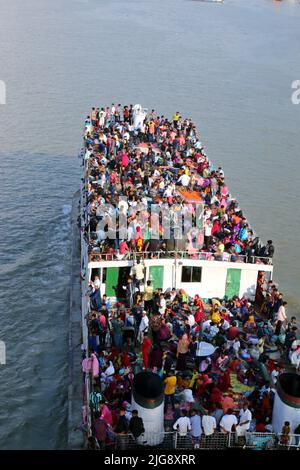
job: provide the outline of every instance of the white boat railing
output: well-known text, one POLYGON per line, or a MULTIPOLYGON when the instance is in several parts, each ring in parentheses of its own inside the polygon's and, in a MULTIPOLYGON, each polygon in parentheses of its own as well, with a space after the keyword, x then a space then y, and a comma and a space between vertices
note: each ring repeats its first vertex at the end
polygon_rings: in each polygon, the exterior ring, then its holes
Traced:
POLYGON ((260 256, 251 256, 250 259, 252 264, 265 264, 272 265, 273 263, 272 258, 268 257, 260 256))
POLYGON ((247 259, 247 255, 235 255, 227 253, 223 253, 222 255, 218 255, 215 253, 200 251, 194 252, 178 250, 170 250, 166 251, 145 251, 139 252, 135 251, 127 252, 122 256, 118 252, 114 253, 91 252, 89 255, 89 262, 102 261, 130 261, 138 259, 142 260, 161 259, 188 259, 193 260, 234 262, 245 263, 247 259))
POLYGON ((143 439, 143 435, 136 440, 131 433, 114 435, 113 447, 117 450, 134 449, 144 447, 152 447, 153 449, 200 450, 219 450, 229 448, 237 448, 261 450, 279 450, 300 449, 300 435, 294 434, 290 434, 287 442, 283 441, 284 436, 282 434, 263 432, 248 432, 242 437, 237 437, 236 433, 228 433, 216 432, 211 435, 207 436, 202 433, 201 438, 195 438, 189 435, 181 436, 175 431, 166 431, 161 433, 160 437, 154 436, 153 442, 148 439, 143 439), (157 440, 160 442, 156 445, 157 440))
MULTIPOLYGON (((88 258, 87 247, 84 239, 84 235, 82 231, 81 232, 81 303, 81 319, 82 341, 82 345, 86 352, 88 351, 88 325, 86 319, 88 315, 90 306, 87 298, 85 294, 87 292, 89 280, 87 275, 88 273, 88 258)), ((84 407, 86 411, 86 418, 87 434, 89 437, 92 433, 92 421, 91 410, 89 405, 89 401, 91 386, 91 379, 89 375, 90 374, 86 374, 84 380, 84 390, 83 399, 84 407)), ((84 197, 85 197, 84 191, 81 191, 80 210, 80 214, 81 226, 84 221, 85 215, 84 209, 85 205, 84 197)))

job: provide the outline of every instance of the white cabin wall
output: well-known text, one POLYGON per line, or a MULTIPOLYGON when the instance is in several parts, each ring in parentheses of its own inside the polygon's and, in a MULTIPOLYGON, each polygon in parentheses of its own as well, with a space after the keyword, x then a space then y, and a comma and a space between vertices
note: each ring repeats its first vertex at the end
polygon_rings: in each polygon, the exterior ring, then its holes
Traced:
MULTIPOLYGON (((227 271, 227 267, 219 266, 213 266, 211 262, 211 265, 202 266, 202 273, 201 282, 191 283, 184 283, 180 282, 182 274, 182 266, 177 267, 177 272, 178 282, 177 284, 178 288, 183 288, 189 295, 193 296, 197 294, 205 298, 224 297, 225 293, 226 279, 227 271)), ((182 265, 187 266, 199 266, 199 262, 191 261, 187 261, 182 265)))
POLYGON ((212 298, 216 297, 219 298, 223 298, 225 294, 226 283, 227 271, 227 267, 225 266, 223 267, 207 266, 202 270, 203 287, 203 291, 201 295, 206 298, 212 298))
MULTIPOLYGON (((146 280, 149 280, 149 270, 150 266, 164 266, 164 271, 163 290, 174 287, 184 289, 190 296, 199 295, 204 298, 215 298, 213 297, 223 298, 225 294, 227 273, 227 269, 232 268, 241 269, 240 296, 245 295, 253 300, 255 294, 258 271, 265 271, 267 279, 271 278, 273 269, 272 265, 263 265, 239 263, 234 263, 187 259, 180 259, 169 258, 165 259, 151 259, 143 261, 146 267, 146 280), (200 283, 181 283, 182 273, 182 266, 198 266, 202 267, 202 278, 200 283)), ((124 260, 122 261, 109 261, 93 262, 89 263, 89 268, 100 268, 117 266, 120 267, 130 266, 134 263, 131 261, 124 260)), ((105 294, 105 284, 101 283, 101 294, 105 294)))
POLYGON ((164 291, 168 289, 169 288, 173 288, 175 284, 174 285, 173 272, 173 265, 171 264, 166 264, 168 265, 164 265, 164 270, 163 289, 164 291))
POLYGON ((250 300, 254 300, 255 297, 257 281, 258 273, 257 271, 249 270, 242 270, 241 272, 240 287, 239 296, 242 297, 244 296, 250 299, 250 300))

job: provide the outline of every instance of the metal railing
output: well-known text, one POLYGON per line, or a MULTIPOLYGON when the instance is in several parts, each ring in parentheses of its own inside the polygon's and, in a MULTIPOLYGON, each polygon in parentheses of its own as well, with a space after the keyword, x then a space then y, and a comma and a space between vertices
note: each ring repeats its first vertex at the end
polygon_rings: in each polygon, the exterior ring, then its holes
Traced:
POLYGON ((151 447, 157 449, 163 449, 167 450, 176 448, 176 433, 172 432, 162 432, 160 433, 151 434, 147 433, 143 434, 140 437, 136 438, 130 433, 126 434, 121 434, 115 435, 114 448, 117 450, 133 450, 142 446, 143 448, 147 447, 151 447))
POLYGON ((271 449, 275 449, 278 441, 277 435, 274 433, 252 432, 246 432, 244 436, 238 436, 234 433, 230 433, 229 442, 229 447, 233 448, 235 447, 242 448, 240 447, 249 448, 260 450, 271 449))
POLYGON ((283 441, 284 437, 282 434, 264 432, 246 432, 244 437, 239 437, 234 433, 228 433, 216 432, 211 435, 207 436, 203 434, 199 438, 195 438, 188 434, 184 436, 180 436, 178 432, 174 431, 170 431, 146 436, 145 433, 136 439, 131 433, 114 435, 113 447, 117 450, 124 450, 150 447, 155 449, 176 450, 214 450, 220 450, 228 448, 238 448, 258 450, 279 450, 300 449, 300 435, 290 434, 287 441, 283 441))
POLYGON ((223 255, 217 255, 214 253, 202 251, 194 252, 177 250, 175 251, 168 251, 164 252, 158 251, 148 251, 136 252, 138 251, 127 252, 123 255, 116 253, 111 253, 91 252, 89 255, 89 262, 102 261, 133 261, 138 258, 143 260, 158 259, 185 259, 209 261, 216 261, 235 262, 246 263, 246 255, 235 255, 227 253, 223 253, 223 255))
MULTIPOLYGON (((89 312, 90 307, 90 303, 85 294, 88 289, 88 254, 83 232, 81 230, 81 238, 80 242, 81 246, 81 292, 81 322, 82 340, 82 344, 85 350, 88 351, 88 325, 86 319, 89 312)), ((86 373, 84 380, 84 390, 83 401, 87 413, 86 420, 87 430, 87 434, 89 437, 92 433, 92 423, 91 410, 89 404, 89 400, 91 389, 91 377, 86 373)), ((84 219, 84 196, 81 190, 80 209, 80 215, 81 223, 84 219)))
POLYGON ((273 259, 269 257, 257 256, 251 256, 251 263, 254 264, 263 264, 272 265, 273 263, 273 259))
POLYGON ((230 436, 231 435, 219 432, 216 432, 211 435, 207 436, 204 434, 201 435, 200 438, 194 438, 188 435, 186 436, 181 436, 175 433, 175 449, 181 450, 196 449, 223 449, 229 447, 230 436))
POLYGON ((289 434, 287 441, 285 443, 285 436, 281 434, 279 434, 277 435, 278 439, 278 447, 282 449, 295 449, 300 450, 300 435, 298 434, 289 434))

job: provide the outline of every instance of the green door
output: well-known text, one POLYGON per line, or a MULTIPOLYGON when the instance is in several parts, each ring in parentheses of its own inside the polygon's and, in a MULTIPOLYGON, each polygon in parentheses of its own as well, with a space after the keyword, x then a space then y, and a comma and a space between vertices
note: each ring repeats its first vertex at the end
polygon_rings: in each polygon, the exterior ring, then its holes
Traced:
POLYGON ((149 278, 152 282, 154 289, 161 288, 163 288, 164 266, 150 266, 149 271, 149 278))
POLYGON ((225 290, 225 296, 229 299, 230 299, 235 296, 239 296, 240 284, 241 273, 241 269, 229 268, 227 271, 226 285, 225 290))
POLYGON ((118 288, 119 267, 112 267, 110 268, 106 268, 106 282, 105 291, 106 295, 110 297, 114 297, 116 295, 116 291, 113 287, 118 288))

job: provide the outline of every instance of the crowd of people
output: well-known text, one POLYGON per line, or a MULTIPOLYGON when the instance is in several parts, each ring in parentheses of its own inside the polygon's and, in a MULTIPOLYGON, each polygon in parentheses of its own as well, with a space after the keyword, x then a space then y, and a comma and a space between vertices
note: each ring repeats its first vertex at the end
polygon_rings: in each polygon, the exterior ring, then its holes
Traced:
MULTIPOLYGON (((143 420, 131 406, 133 378, 139 371, 148 370, 160 375, 164 384, 165 430, 175 430, 181 438, 188 436, 195 443, 208 439, 216 433, 234 433, 241 438, 247 431, 272 432, 272 409, 277 376, 288 364, 300 370, 300 357, 296 317, 288 318, 286 301, 273 282, 266 282, 262 271, 254 303, 245 298, 213 299, 206 302, 197 295, 193 299, 182 289, 154 289, 151 280, 145 281, 142 256, 133 266, 124 288, 124 294, 117 301, 101 294, 99 277, 94 275, 89 286, 88 296, 90 308, 87 318, 90 345, 82 364, 84 375, 89 374, 92 380, 91 403, 93 436, 89 438, 101 448, 128 434, 135 442, 145 433, 143 420), (275 360, 271 357, 275 350, 278 355, 275 360)), ((200 195, 204 203, 203 226, 196 223, 188 229, 184 249, 191 254, 203 249, 215 259, 226 259, 223 255, 230 254, 232 261, 242 254, 250 262, 253 256, 272 258, 275 249, 271 240, 262 248, 236 201, 231 197, 225 182, 222 167, 216 168, 209 162, 191 119, 183 120, 178 112, 169 120, 163 116, 157 116, 154 110, 148 114, 143 127, 135 131, 133 124, 133 107, 113 105, 109 108, 93 108, 85 124, 86 210, 82 227, 91 253, 109 254, 123 260, 132 252, 150 252, 154 258, 158 251, 170 257, 172 239, 165 238, 164 220, 159 218, 160 238, 152 238, 149 222, 151 204, 167 204, 172 234, 181 222, 176 214, 192 208, 185 204, 184 193, 188 189, 200 195), (113 227, 114 212, 126 214, 128 225, 127 237, 119 238, 119 226, 113 227), (126 196, 127 200, 119 201, 119 195, 126 196)), ((296 432, 287 423, 282 435, 296 432)))
POLYGON ((136 130, 134 126, 134 106, 113 105, 106 108, 93 108, 85 123, 84 138, 85 147, 84 162, 86 169, 86 213, 84 229, 91 256, 122 259, 130 257, 132 252, 149 253, 152 257, 169 255, 175 251, 182 251, 193 257, 204 251, 209 259, 256 262, 271 262, 274 252, 274 246, 271 239, 263 246, 251 228, 238 203, 230 194, 225 181, 223 168, 214 166, 209 160, 192 119, 183 119, 177 111, 171 119, 157 115, 154 110, 147 114, 144 123, 136 130))
MULTIPOLYGON (((236 297, 227 300, 213 299, 207 304, 197 295, 192 299, 182 290, 170 289, 163 293, 161 289, 154 289, 150 280, 142 290, 143 280, 137 280, 134 275, 128 279, 128 285, 133 285, 132 296, 114 304, 105 295, 101 298, 100 309, 94 297, 98 278, 91 282, 89 295, 91 311, 88 317, 89 337, 89 352, 83 362, 83 371, 92 375, 93 393, 99 399, 91 401, 97 439, 105 442, 116 439, 118 435, 132 432, 130 426, 131 416, 137 416, 136 411, 130 408, 133 378, 140 371, 149 370, 160 375, 164 381, 165 429, 175 429, 180 436, 190 435, 193 442, 218 433, 236 432, 237 436, 243 436, 246 431, 272 432, 272 410, 277 376, 289 365, 299 369, 300 362, 294 362, 293 357, 300 354, 299 342, 297 338, 297 322, 295 317, 288 318, 286 310, 287 305, 274 283, 260 284, 261 294, 268 298, 268 315, 257 314, 256 305, 245 298, 240 299, 236 297), (212 349, 207 352, 204 348, 208 343, 212 349), (276 349, 277 359, 270 358, 276 349), (102 430, 99 435, 99 425, 102 430)), ((141 422, 140 435, 143 427, 141 422)))

